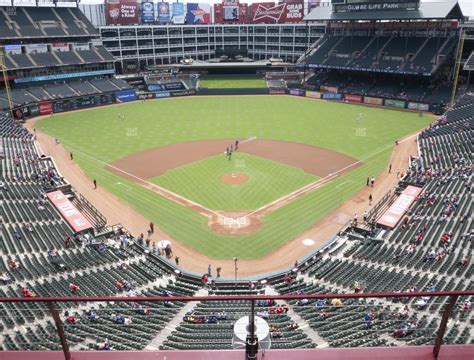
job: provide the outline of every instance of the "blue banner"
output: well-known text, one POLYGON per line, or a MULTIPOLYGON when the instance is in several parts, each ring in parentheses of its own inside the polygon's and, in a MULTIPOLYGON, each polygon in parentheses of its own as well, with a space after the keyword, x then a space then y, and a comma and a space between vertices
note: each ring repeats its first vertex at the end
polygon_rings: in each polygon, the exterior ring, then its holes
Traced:
POLYGON ((143 0, 141 4, 141 8, 142 22, 145 23, 152 23, 155 21, 154 8, 154 3, 151 1, 147 0, 143 0))
POLYGON ((148 85, 148 90, 151 91, 161 91, 162 89, 161 85, 155 84, 150 84, 152 85, 148 85))
POLYGON ((171 21, 170 11, 170 7, 168 2, 161 2, 159 3, 158 4, 158 20, 160 24, 169 24, 171 21))
POLYGON ((184 24, 185 20, 185 13, 184 4, 182 3, 173 3, 172 6, 172 23, 175 24, 184 24))
POLYGON ((110 69, 112 70, 104 70, 85 72, 74 73, 64 74, 49 75, 32 77, 26 77, 14 79, 14 83, 24 83, 40 81, 57 80, 61 79, 74 78, 89 76, 101 75, 110 74, 114 74, 116 70, 110 69))
POLYGON ((126 102, 133 101, 137 99, 137 95, 134 89, 130 90, 125 90, 116 92, 115 95, 116 99, 121 102, 126 102))
POLYGON ((331 93, 327 92, 329 93, 322 93, 322 99, 337 100, 342 100, 342 98, 343 94, 337 93, 331 93))

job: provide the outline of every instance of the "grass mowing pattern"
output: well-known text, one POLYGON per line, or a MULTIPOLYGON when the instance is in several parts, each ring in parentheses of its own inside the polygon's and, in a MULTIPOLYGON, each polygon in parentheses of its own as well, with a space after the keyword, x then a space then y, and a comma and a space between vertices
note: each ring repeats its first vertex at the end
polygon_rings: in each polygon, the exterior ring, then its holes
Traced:
POLYGON ((65 146, 74 151, 74 157, 88 176, 96 178, 99 184, 127 202, 130 206, 154 222, 171 236, 213 258, 231 258, 235 256, 248 259, 259 258, 302 232, 363 187, 368 176, 376 176, 386 169, 394 140, 428 125, 430 118, 413 113, 289 97, 195 97, 134 103, 117 107, 109 107, 45 118, 36 124, 36 128, 40 129, 61 140, 65 146), (105 164, 129 154, 149 148, 174 143, 195 140, 229 138, 246 138, 251 136, 279 140, 293 141, 327 148, 347 154, 363 161, 364 165, 272 213, 264 218, 263 226, 255 233, 236 237, 220 235, 208 230, 206 218, 189 209, 185 208, 104 169, 105 164), (360 126, 364 131, 357 130, 355 120, 358 113, 364 114, 360 126), (125 113, 125 120, 118 119, 117 113, 125 113))
POLYGON ((200 78, 200 87, 211 88, 266 88, 266 81, 262 79, 262 77, 258 75, 207 75, 200 78))
POLYGON ((235 152, 230 162, 224 154, 219 155, 170 170, 163 175, 151 179, 151 182, 155 183, 209 208, 215 210, 251 210, 256 209, 293 191, 298 189, 307 184, 315 181, 319 178, 300 169, 252 155, 235 152), (233 172, 239 172, 247 175, 247 181, 238 185, 225 184, 219 179, 222 175, 233 172))

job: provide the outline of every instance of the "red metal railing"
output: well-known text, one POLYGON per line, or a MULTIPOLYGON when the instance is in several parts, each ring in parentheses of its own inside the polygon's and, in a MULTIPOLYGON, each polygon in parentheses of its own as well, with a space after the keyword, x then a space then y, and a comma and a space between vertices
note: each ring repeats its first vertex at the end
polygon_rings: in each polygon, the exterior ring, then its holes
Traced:
POLYGON ((11 298, 0 298, 0 303, 48 303, 49 309, 54 320, 57 329, 64 355, 66 360, 70 360, 71 356, 60 317, 54 303, 59 302, 137 302, 145 301, 150 302, 178 301, 185 302, 247 300, 251 301, 253 312, 255 301, 261 300, 283 300, 314 299, 328 299, 337 298, 341 299, 362 298, 404 298, 427 297, 449 297, 449 301, 443 312, 440 325, 437 332, 433 352, 433 358, 437 358, 441 347, 449 318, 459 297, 464 296, 474 296, 474 290, 469 290, 465 291, 446 291, 424 292, 396 292, 374 293, 320 294, 284 295, 240 295, 218 296, 143 296, 127 297, 121 296, 117 297, 105 296, 81 297, 74 296, 68 297, 39 297, 23 298, 19 297, 11 298))

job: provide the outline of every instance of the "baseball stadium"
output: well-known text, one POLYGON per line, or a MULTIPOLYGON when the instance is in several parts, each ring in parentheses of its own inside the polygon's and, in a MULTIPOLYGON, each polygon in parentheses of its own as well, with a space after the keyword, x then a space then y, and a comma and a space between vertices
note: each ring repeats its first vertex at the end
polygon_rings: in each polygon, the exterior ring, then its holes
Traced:
POLYGON ((474 6, 470 1, 442 0, 281 0, 277 2, 214 0, 210 3, 158 2, 151 0, 0 0, 0 137, 2 231, 0 245, 0 359, 303 359, 474 359, 473 274, 473 181, 474 83, 474 6))

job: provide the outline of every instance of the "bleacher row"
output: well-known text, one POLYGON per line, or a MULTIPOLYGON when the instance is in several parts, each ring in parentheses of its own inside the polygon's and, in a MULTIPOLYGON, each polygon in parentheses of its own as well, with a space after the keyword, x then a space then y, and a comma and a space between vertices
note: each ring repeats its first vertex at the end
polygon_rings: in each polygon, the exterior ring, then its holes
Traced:
POLYGON ((58 66, 82 64, 94 64, 115 61, 114 57, 102 46, 98 45, 92 47, 89 49, 71 49, 68 51, 57 51, 53 50, 49 52, 23 53, 18 54, 14 53, 5 53, 5 64, 8 70, 29 69, 34 68, 58 66))
POLYGON ((350 68, 354 70, 382 70, 387 72, 404 73, 432 73, 440 66, 456 45, 456 39, 452 37, 418 37, 396 36, 337 36, 327 35, 318 42, 316 47, 306 61, 307 65, 329 68, 350 68))
POLYGON ((0 39, 12 39, 19 38, 23 39, 40 38, 45 38, 72 37, 98 35, 97 31, 81 11, 77 8, 51 8, 35 7, 31 8, 25 7, 0 7, 0 39))
MULTIPOLYGON (((406 181, 424 185, 424 192, 410 210, 408 217, 393 230, 384 232, 383 241, 363 240, 348 241, 336 252, 313 257, 302 265, 302 272, 294 279, 275 280, 266 286, 250 287, 246 284, 208 283, 174 275, 155 255, 143 251, 146 247, 133 241, 129 234, 119 231, 93 239, 97 245, 88 245, 91 239, 87 237, 74 237, 72 231, 44 198, 44 192, 64 183, 51 162, 38 156, 34 148, 31 134, 4 115, 0 115, 1 153, 1 199, 5 209, 2 233, 0 272, 9 276, 12 280, 0 285, 0 296, 19 296, 22 289, 27 288, 36 296, 149 295, 175 295, 192 296, 197 293, 210 295, 267 294, 276 291, 282 294, 308 294, 354 292, 353 283, 359 283, 364 292, 423 290, 471 290, 474 267, 472 263, 472 145, 474 96, 466 96, 429 130, 418 138, 422 155, 408 171, 406 181), (12 270, 7 262, 15 259, 19 267, 12 270), (117 286, 118 281, 126 281, 130 287, 124 289, 117 286), (70 283, 78 284, 80 290, 72 292, 70 283), (449 246, 444 245, 444 234, 449 234, 449 246), (63 241, 68 236, 72 236, 72 242, 63 241), (67 270, 57 267, 63 263, 67 270), (431 258, 433 249, 437 256, 431 258)), ((249 314, 250 302, 235 301, 229 302, 178 303, 173 301, 160 303, 142 302, 135 308, 129 302, 79 305, 75 303, 61 304, 60 309, 70 347, 74 349, 91 349, 103 345, 106 338, 113 349, 127 350, 159 347, 163 349, 230 349, 233 343, 233 322, 249 314), (116 323, 116 314, 128 319, 126 323, 116 323), (91 311, 97 312, 97 317, 91 317, 91 311), (167 337, 160 340, 162 331, 167 337)), ((446 300, 429 298, 397 301, 393 299, 362 301, 357 300, 331 301, 289 301, 289 312, 275 312, 275 308, 286 303, 256 303, 257 315, 266 318, 271 327, 272 348, 296 348, 320 346, 379 346, 432 344, 446 300), (302 325, 308 325, 319 337, 315 339, 302 325), (294 311, 305 323, 295 323, 294 311), (408 313, 400 315, 406 305, 408 313), (414 327, 406 331, 407 323, 414 327)), ((60 349, 54 325, 47 309, 40 305, 0 304, 0 329, 3 335, 2 349, 60 349)), ((445 343, 474 343, 471 333, 472 313, 457 306, 449 323, 445 343)), ((460 298, 458 306, 467 300, 460 298)))
MULTIPOLYGON (((33 86, 14 89, 10 92, 12 100, 15 106, 32 103, 45 100, 50 100, 102 93, 118 91, 132 88, 124 81, 113 77, 109 79, 100 79, 76 81, 65 83, 54 83, 41 86, 33 86)), ((6 90, 0 91, 0 109, 4 109, 8 108, 8 104, 6 90)))

